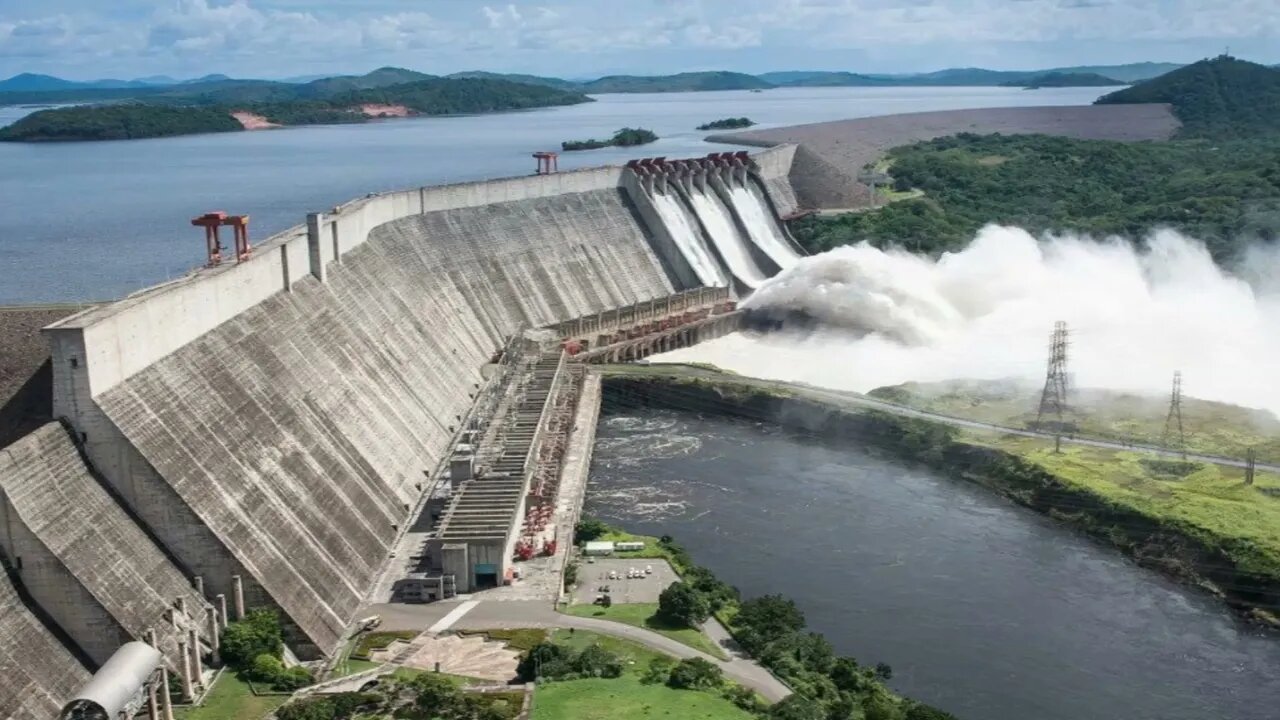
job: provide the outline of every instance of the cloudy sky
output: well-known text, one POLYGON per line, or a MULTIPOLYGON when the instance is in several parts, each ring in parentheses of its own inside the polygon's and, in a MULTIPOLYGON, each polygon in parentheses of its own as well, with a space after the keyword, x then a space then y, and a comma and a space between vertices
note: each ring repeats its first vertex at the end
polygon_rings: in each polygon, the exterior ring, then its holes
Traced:
POLYGON ((244 78, 361 72, 389 64, 438 74, 469 69, 529 72, 577 78, 616 73, 654 73, 714 69, 754 72, 787 69, 836 69, 871 72, 920 71, 959 66, 1023 69, 1079 64, 1107 64, 1146 60, 1191 61, 1230 49, 1236 56, 1269 63, 1280 63, 1280 0, 554 0, 506 3, 465 0, 69 0, 1 0, 0 5, 0 78, 20 72, 42 72, 78 79, 166 74, 187 78, 217 71, 244 78))

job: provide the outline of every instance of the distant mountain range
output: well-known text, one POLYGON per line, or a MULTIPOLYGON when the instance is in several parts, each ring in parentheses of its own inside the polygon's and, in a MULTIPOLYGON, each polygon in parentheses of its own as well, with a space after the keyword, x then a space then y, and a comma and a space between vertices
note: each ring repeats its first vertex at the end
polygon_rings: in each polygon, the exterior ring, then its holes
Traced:
MULTIPOLYGON (((1029 71, 1000 71, 977 68, 954 68, 927 73, 905 74, 863 74, 840 71, 781 71, 754 75, 724 71, 695 72, 658 76, 612 75, 584 82, 524 74, 471 71, 448 74, 447 79, 479 79, 502 80, 590 94, 727 90, 761 90, 779 87, 942 86, 979 86, 1024 85, 1035 78, 1052 74, 1086 77, 1094 74, 1126 83, 1149 79, 1181 67, 1178 63, 1146 63, 1110 66, 1086 66, 1029 71)), ((73 81, 46 75, 23 73, 0 82, 0 102, 81 101, 107 100, 154 95, 197 86, 255 85, 262 86, 309 85, 319 93, 338 89, 359 90, 439 77, 410 70, 387 67, 359 76, 305 76, 282 81, 238 80, 219 73, 186 80, 160 75, 127 80, 105 79, 88 82, 73 81)))

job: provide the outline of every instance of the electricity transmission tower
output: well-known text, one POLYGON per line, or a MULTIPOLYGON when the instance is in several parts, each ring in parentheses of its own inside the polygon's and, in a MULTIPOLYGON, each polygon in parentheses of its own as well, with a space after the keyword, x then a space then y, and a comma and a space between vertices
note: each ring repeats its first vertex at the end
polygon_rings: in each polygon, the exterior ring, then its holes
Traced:
POLYGON ((1068 330, 1065 321, 1057 321, 1050 342, 1050 353, 1045 384, 1039 406, 1036 427, 1042 429, 1045 415, 1055 416, 1055 452, 1060 452, 1061 434, 1065 426, 1064 414, 1067 410, 1067 400, 1068 388, 1067 365, 1068 330))
POLYGON ((1181 410, 1182 400, 1182 376, 1180 370, 1174 373, 1170 404, 1162 439, 1162 445, 1169 450, 1175 449, 1170 443, 1176 425, 1177 441, 1176 449, 1180 451, 1183 460, 1186 461, 1186 444, 1181 410))

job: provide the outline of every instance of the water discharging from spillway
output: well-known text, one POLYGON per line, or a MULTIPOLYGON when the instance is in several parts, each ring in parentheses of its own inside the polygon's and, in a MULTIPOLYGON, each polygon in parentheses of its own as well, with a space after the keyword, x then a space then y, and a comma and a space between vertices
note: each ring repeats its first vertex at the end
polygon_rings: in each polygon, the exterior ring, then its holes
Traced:
POLYGON ((782 234, 782 230, 765 205, 762 197, 748 188, 734 185, 730 187, 730 199, 747 228, 754 243, 784 271, 799 261, 799 255, 791 248, 782 234))
POLYGON ((678 198, 671 194, 655 194, 654 199, 657 210, 673 239, 703 285, 710 286, 716 285, 723 286, 728 285, 727 278, 723 275, 717 262, 708 249, 700 236, 700 232, 691 225, 690 220, 678 198))
POLYGON ((765 280, 763 273, 759 270, 751 256, 746 240, 735 226, 727 210, 712 191, 705 192, 694 189, 689 194, 695 211, 701 220, 717 249, 734 277, 753 290, 761 285, 765 280))

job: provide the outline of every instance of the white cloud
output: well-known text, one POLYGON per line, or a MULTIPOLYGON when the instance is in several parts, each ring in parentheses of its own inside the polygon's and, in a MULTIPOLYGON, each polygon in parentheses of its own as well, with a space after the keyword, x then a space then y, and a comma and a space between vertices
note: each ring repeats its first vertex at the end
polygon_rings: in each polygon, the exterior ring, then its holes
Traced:
MULTIPOLYGON (((256 75, 305 74, 341 68, 353 72, 378 65, 400 64, 432 71, 478 67, 524 71, 538 67, 578 76, 624 65, 634 72, 661 72, 673 67, 737 67, 732 58, 751 56, 755 64, 780 56, 784 65, 811 57, 912 57, 936 67, 979 58, 1006 65, 1013 49, 1037 46, 1065 64, 1095 61, 1082 44, 1196 48, 1209 56, 1225 45, 1280 48, 1280 0, 884 0, 547 0, 528 2, 436 0, 365 0, 359 3, 334 0, 168 0, 158 7, 141 0, 0 0, 0 61, 14 72, 58 65, 96 74, 128 67, 147 75, 182 67, 201 72, 217 69, 256 75), (943 47, 950 55, 932 57, 943 47)), ((1280 57, 1256 58, 1275 63, 1280 57)))

